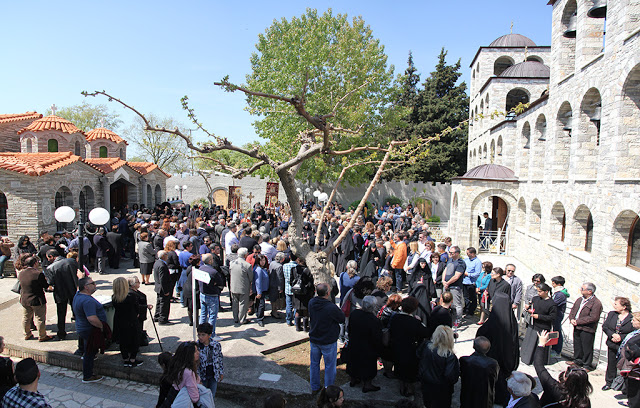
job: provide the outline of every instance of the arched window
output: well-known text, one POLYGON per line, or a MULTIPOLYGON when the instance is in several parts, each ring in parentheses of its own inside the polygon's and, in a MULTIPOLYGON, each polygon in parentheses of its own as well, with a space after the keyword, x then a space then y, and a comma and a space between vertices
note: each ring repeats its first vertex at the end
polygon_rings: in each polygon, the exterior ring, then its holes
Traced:
POLYGON ((58 141, 55 139, 49 139, 47 143, 48 152, 58 152, 58 141))
POLYGON ((523 125, 522 134, 522 139, 523 147, 524 149, 528 149, 530 148, 531 134, 531 128, 529 123, 528 121, 523 125))
POLYGON ((162 190, 159 184, 157 184, 155 188, 154 194, 155 196, 155 204, 160 204, 163 200, 162 194, 162 190))
POLYGON ((591 212, 586 205, 582 204, 575 211, 573 219, 573 224, 570 236, 573 248, 586 251, 587 252, 591 252, 593 239, 593 230, 594 224, 591 212))
POLYGON ((564 207, 561 202, 556 202, 553 207, 551 213, 551 239, 556 240, 564 241, 565 237, 566 221, 566 216, 565 212, 564 207))
POLYGON ((505 109, 509 116, 514 116, 514 113, 509 114, 510 111, 521 103, 525 104, 529 102, 529 93, 525 90, 521 88, 517 88, 512 90, 507 94, 506 98, 506 102, 505 109))
POLYGON ((538 199, 534 199, 531 204, 530 223, 530 231, 536 233, 540 233, 541 221, 541 208, 540 203, 538 199))
POLYGON ((633 268, 640 270, 640 222, 638 222, 640 219, 637 215, 634 220, 630 229, 628 242, 627 261, 627 265, 633 268))
POLYGON ((490 146, 490 163, 494 163, 495 157, 495 140, 492 140, 490 146))
POLYGON ((74 155, 79 156, 81 156, 81 145, 79 141, 76 141, 74 145, 74 155))
POLYGON ((95 205, 94 200, 94 194, 93 189, 89 186, 84 186, 80 193, 79 200, 80 208, 84 211, 84 215, 88 218, 88 214, 90 210, 92 210, 95 205))
POLYGON ((526 61, 533 61, 537 62, 544 63, 542 58, 538 56, 528 56, 526 59, 526 61))
MULTIPOLYGON (((65 186, 63 186, 56 192, 55 197, 54 204, 56 209, 62 206, 68 206, 73 208, 74 204, 73 203, 73 199, 72 194, 69 188, 65 186)), ((56 225, 57 230, 61 231, 67 229, 67 223, 63 223, 57 222, 56 225)))
POLYGON ((497 59, 494 63, 494 75, 498 76, 503 73, 506 69, 514 65, 514 60, 510 57, 506 56, 502 56, 497 59))
POLYGON ((100 146, 99 149, 99 157, 102 158, 107 158, 108 156, 108 151, 106 146, 100 146))
POLYGON ((31 139, 30 138, 26 140, 26 153, 32 153, 33 151, 33 144, 31 139))
POLYGON ((120 148, 119 152, 119 156, 121 160, 125 160, 124 148, 120 148))
POLYGON ((8 203, 5 194, 2 192, 0 192, 0 235, 4 236, 8 236, 8 217, 7 219, 8 203))

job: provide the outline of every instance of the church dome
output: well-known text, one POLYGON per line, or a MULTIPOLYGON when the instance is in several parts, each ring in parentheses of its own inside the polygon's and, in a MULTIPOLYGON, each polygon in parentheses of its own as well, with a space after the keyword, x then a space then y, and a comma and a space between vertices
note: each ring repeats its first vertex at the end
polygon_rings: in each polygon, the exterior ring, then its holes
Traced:
POLYGON ((513 65, 506 69, 499 75, 500 77, 523 78, 550 78, 550 68, 544 64, 540 62, 536 61, 526 61, 513 65))
POLYGON ((507 167, 495 164, 484 164, 475 167, 466 172, 463 176, 457 177, 455 179, 472 180, 506 181, 518 181, 518 179, 513 171, 507 167))
POLYGON ((125 144, 129 144, 114 132, 103 127, 99 127, 90 131, 86 135, 86 140, 90 142, 100 139, 104 139, 108 140, 117 144, 124 142, 125 144))
POLYGON ((491 43, 489 47, 536 47, 536 44, 532 40, 527 37, 520 34, 508 34, 498 38, 491 43))
POLYGON ((18 131, 17 134, 29 131, 34 132, 52 130, 56 130, 65 133, 72 134, 77 133, 84 134, 84 132, 68 120, 54 115, 50 115, 40 119, 36 120, 26 127, 18 131))

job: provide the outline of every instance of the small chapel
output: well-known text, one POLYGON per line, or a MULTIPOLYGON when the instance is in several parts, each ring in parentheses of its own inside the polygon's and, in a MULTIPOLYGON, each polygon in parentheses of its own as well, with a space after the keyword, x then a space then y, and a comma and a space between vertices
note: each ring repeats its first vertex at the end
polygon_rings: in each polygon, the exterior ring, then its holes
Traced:
POLYGON ((127 142, 114 132, 101 126, 85 133, 70 121, 55 115, 55 104, 52 108, 53 114, 45 117, 37 112, 29 112, 14 114, 0 114, 0 236, 7 236, 15 243, 20 236, 27 235, 35 240, 43 230, 51 233, 70 227, 56 222, 54 212, 59 206, 70 206, 78 213, 81 208, 87 215, 93 208, 102 207, 110 210, 134 205, 150 207, 166 200, 166 181, 170 176, 153 163, 127 161, 127 142))

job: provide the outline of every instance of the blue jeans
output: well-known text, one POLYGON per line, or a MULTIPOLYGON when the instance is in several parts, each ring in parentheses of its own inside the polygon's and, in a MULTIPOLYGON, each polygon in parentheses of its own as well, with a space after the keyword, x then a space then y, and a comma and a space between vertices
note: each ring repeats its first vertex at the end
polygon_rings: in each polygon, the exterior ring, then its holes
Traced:
POLYGON ((211 390, 212 395, 215 399, 215 395, 217 390, 217 382, 214 376, 214 378, 201 379, 201 381, 202 385, 211 390))
POLYGON ((199 324, 206 322, 210 323, 213 327, 213 331, 212 336, 215 336, 216 326, 217 317, 219 309, 219 295, 207 295, 200 293, 201 308, 199 322, 199 324))
POLYGON ((402 286, 403 280, 402 281, 403 275, 403 269, 399 268, 401 269, 394 269, 395 277, 396 277, 396 281, 395 285, 398 292, 399 292, 402 290, 402 286))
POLYGON ((324 360, 325 367, 324 374, 324 387, 335 384, 334 383, 336 375, 337 351, 337 342, 325 345, 322 345, 310 342, 310 380, 311 390, 316 391, 322 388, 319 376, 321 356, 324 360))
POLYGON ((86 332, 84 333, 78 333, 79 337, 83 340, 83 350, 84 348, 82 365, 83 367, 83 380, 87 380, 93 376, 93 372, 94 360, 96 353, 89 353, 87 346, 91 332, 86 332))
POLYGON ((286 294, 285 296, 286 304, 286 322, 288 323, 292 323, 294 319, 293 297, 293 295, 286 294))
POLYGON ((0 258, 0 278, 1 280, 4 276, 4 268, 5 262, 10 258, 4 255, 1 255, 0 258))

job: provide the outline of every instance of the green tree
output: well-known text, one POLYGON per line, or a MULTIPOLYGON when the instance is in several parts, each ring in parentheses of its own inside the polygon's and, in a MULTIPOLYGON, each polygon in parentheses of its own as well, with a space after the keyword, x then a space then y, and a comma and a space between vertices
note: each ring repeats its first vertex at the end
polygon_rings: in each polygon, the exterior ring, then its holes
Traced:
POLYGON ((399 78, 400 86, 399 96, 397 102, 400 106, 407 107, 413 107, 418 93, 418 84, 420 81, 420 77, 414 64, 412 53, 410 50, 407 62, 407 67, 404 73, 404 75, 399 78))
MULTIPOLYGON (((172 173, 177 174, 187 171, 190 167, 190 162, 189 155, 185 154, 184 141, 177 136, 159 131, 146 130, 146 125, 141 118, 135 116, 134 123, 130 127, 124 130, 123 136, 128 142, 132 144, 138 154, 136 158, 140 158, 144 161, 151 162, 156 164, 165 171, 172 173)), ((145 115, 151 123, 158 128, 173 129, 177 128, 186 133, 185 127, 173 118, 160 118, 152 114, 145 115)))
MULTIPOLYGON (((56 115, 72 122, 79 128, 85 132, 99 127, 102 119, 104 122, 104 127, 115 132, 123 122, 117 113, 110 111, 105 104, 92 105, 85 101, 81 104, 68 107, 64 107, 56 111, 56 115)), ((51 115, 52 111, 49 107, 46 111, 45 116, 51 115)))
MULTIPOLYGON (((335 129, 332 135, 331 148, 340 149, 384 142, 387 136, 386 123, 393 120, 393 109, 389 109, 394 95, 393 66, 388 66, 384 48, 360 16, 349 20, 345 14, 334 15, 330 9, 321 15, 315 9, 308 9, 304 15, 274 22, 258 39, 255 52, 251 56, 252 73, 246 76, 247 88, 255 91, 278 95, 292 95, 303 99, 308 112, 332 113, 327 117, 315 120, 330 122, 335 129), (355 134, 340 129, 360 129, 355 134)), ((305 139, 319 136, 310 132, 314 128, 290 103, 280 100, 249 95, 247 99, 250 112, 259 117, 254 123, 257 134, 268 140, 263 150, 272 157, 285 161, 296 156, 305 139)), ((322 156, 304 162, 297 173, 298 179, 319 182, 336 179, 345 163, 340 157, 322 156)), ((366 167, 355 168, 344 179, 354 184, 370 179, 371 169, 366 167)), ((359 157, 365 158, 371 155, 362 152, 359 157)))
MULTIPOLYGON (((454 177, 464 174, 466 167, 466 156, 468 131, 466 127, 448 132, 447 128, 455 128, 468 118, 468 100, 466 83, 456 84, 461 74, 460 69, 460 59, 455 65, 447 65, 446 60, 447 52, 442 48, 436 68, 424 82, 421 89, 416 92, 411 112, 406 119, 408 125, 403 134, 397 134, 400 139, 408 137, 417 138, 423 138, 443 133, 439 140, 431 143, 428 150, 423 151, 415 158, 415 162, 401 168, 393 174, 393 178, 406 179, 416 181, 429 181, 444 182, 449 181, 454 177)), ((405 82, 403 96, 397 103, 407 103, 411 101, 412 90, 411 85, 415 80, 413 62, 410 55, 405 82)))

